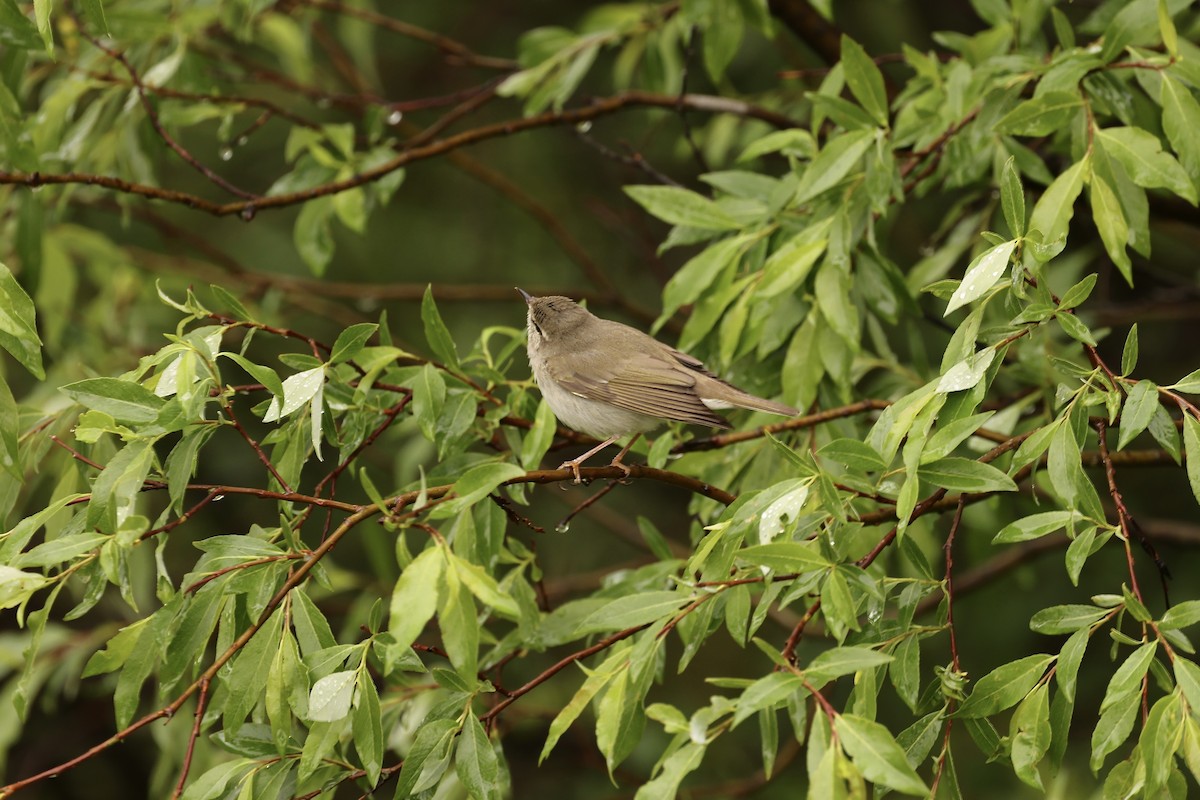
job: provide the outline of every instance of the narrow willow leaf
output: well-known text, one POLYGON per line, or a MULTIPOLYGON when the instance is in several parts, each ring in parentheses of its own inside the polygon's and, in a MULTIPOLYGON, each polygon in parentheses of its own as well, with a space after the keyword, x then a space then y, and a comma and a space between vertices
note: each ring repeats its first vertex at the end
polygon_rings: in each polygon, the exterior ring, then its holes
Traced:
POLYGON ((1001 178, 1001 197, 1002 209, 1007 223, 1014 238, 1023 237, 1025 230, 1025 200, 1020 178, 1015 162, 1015 157, 1010 156, 1003 168, 1001 178))
POLYGON ((1074 210, 1074 204, 1082 190, 1084 170, 1088 163, 1086 158, 1063 171, 1046 190, 1034 205, 1030 220, 1029 229, 1041 231, 1045 242, 1053 242, 1066 236, 1074 210))
POLYGON ((879 126, 886 127, 888 119, 888 103, 883 77, 878 67, 861 46, 847 35, 841 37, 841 63, 845 76, 846 83, 854 96, 879 126))
POLYGON ((929 789, 908 763, 903 751, 886 728, 878 723, 852 714, 844 714, 836 718, 835 726, 838 738, 847 753, 867 779, 909 795, 928 796, 929 789))
POLYGON ((995 246, 980 254, 969 266, 961 283, 952 296, 942 316, 947 315, 961 307, 981 297, 999 281, 1008 267, 1010 258, 1017 245, 1016 239, 995 246))
POLYGON ((1001 529, 992 540, 992 544, 1011 543, 1036 539, 1062 529, 1080 517, 1077 511, 1052 511, 1032 515, 1013 522, 1001 529))
POLYGON ((1083 97, 1077 92, 1053 91, 1023 102, 995 123, 995 131, 1020 136, 1045 136, 1067 127, 1075 114, 1080 112, 1083 106, 1083 97))
POLYGON ((624 191, 651 214, 670 224, 709 230, 733 230, 742 227, 739 223, 712 200, 690 190, 668 186, 625 186, 624 191))
POLYGON ((1185 450, 1187 455, 1186 464, 1188 479, 1195 497, 1200 501, 1200 421, 1190 414, 1185 413, 1183 420, 1185 450))
POLYGON ((1138 381, 1129 391, 1121 415, 1118 449, 1124 449, 1134 438, 1148 427, 1159 405, 1158 388, 1153 382, 1146 380, 1138 381))
POLYGON ((435 354, 447 367, 458 370, 459 364, 456 346, 453 339, 438 310, 432 292, 432 285, 427 285, 421 304, 421 315, 426 339, 435 354))
POLYGON ((1055 657, 1043 654, 1035 654, 1001 666, 979 680, 971 693, 959 708, 956 716, 966 718, 985 717, 1006 709, 1020 702, 1040 680, 1055 657))
POLYGON ((1130 326, 1123 348, 1121 366, 1123 376, 1126 376, 1133 372, 1137 364, 1139 354, 1138 349, 1138 331, 1137 322, 1130 326))
POLYGON ((444 552, 438 547, 430 547, 423 551, 405 568, 395 586, 390 603, 389 630, 394 635, 399 646, 408 646, 415 640, 436 611, 440 580, 445 563, 444 552))
POLYGON ((1038 633, 1050 635, 1068 633, 1087 628, 1108 614, 1108 610, 1089 605, 1071 604, 1050 607, 1039 610, 1030 620, 1030 629, 1038 633))

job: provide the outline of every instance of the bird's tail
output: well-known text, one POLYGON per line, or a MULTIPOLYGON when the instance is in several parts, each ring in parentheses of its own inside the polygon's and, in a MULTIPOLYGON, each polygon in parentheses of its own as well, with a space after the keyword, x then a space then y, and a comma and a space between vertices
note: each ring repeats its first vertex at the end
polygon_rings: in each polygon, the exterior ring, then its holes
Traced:
POLYGON ((768 413, 791 417, 798 416, 801 411, 785 404, 753 395, 721 380, 716 386, 704 387, 712 391, 702 393, 702 401, 707 407, 714 409, 736 407, 768 413))

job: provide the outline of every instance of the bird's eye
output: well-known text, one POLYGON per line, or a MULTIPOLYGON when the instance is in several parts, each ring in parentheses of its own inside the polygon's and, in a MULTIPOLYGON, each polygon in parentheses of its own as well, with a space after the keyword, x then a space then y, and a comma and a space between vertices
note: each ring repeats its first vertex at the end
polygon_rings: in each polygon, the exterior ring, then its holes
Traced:
POLYGON ((532 322, 532 324, 536 331, 539 336, 544 336, 544 335, 541 328, 540 327, 536 322, 532 322))

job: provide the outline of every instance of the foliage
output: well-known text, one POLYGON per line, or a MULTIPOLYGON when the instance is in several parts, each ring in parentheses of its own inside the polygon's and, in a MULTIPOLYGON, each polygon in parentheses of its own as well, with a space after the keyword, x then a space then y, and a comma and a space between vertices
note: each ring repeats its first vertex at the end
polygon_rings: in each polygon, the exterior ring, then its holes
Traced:
MULTIPOLYGON (((748 63, 777 73, 794 34, 821 55, 829 14, 798 26, 805 3, 725 0, 595 6, 569 27, 536 27, 520 36, 517 61, 486 56, 426 28, 335 1, 203 4, 88 0, 65 9, 4 1, 0 69, 0 163, 9 241, 0 270, 0 344, 10 356, 0 397, 0 491, 11 510, 0 543, 0 604, 20 628, 7 633, 2 750, 80 690, 103 696, 115 715, 103 742, 7 770, 4 794, 35 790, 63 771, 92 769, 143 728, 157 763, 140 780, 155 797, 521 796, 537 773, 519 738, 535 730, 543 762, 565 747, 599 751, 608 775, 646 799, 717 783, 750 750, 762 764, 727 793, 807 791, 809 798, 865 797, 867 783, 908 796, 982 797, 989 787, 1103 787, 1104 797, 1183 797, 1200 776, 1200 667, 1186 630, 1200 621, 1200 599, 1160 604, 1147 575, 1168 575, 1146 519, 1163 499, 1129 474, 1151 467, 1200 496, 1200 371, 1191 352, 1144 353, 1136 323, 1117 335, 1097 315, 1094 297, 1177 270, 1195 287, 1195 259, 1172 260, 1176 224, 1194 238, 1200 171, 1200 17, 1183 0, 1104 1, 1088 12, 1046 0, 976 0, 975 33, 950 31, 884 59, 842 34, 837 62, 776 77, 753 95, 748 63), (737 416, 740 432, 704 438, 678 427, 657 435, 624 485, 617 467, 585 467, 584 476, 632 499, 622 510, 646 555, 634 564, 574 564, 576 576, 549 575, 542 549, 582 531, 543 531, 550 485, 571 477, 541 462, 586 438, 559 427, 525 375, 523 330, 446 312, 425 287, 418 313, 346 314, 321 280, 405 194, 404 169, 427 159, 451 160, 500 188, 506 181, 459 152, 470 144, 562 126, 641 176, 625 196, 668 227, 658 253, 670 267, 654 327, 745 388, 810 410, 795 420, 737 416), (481 87, 406 103, 381 100, 378 30, 417 38, 455 64, 498 75, 481 87), (194 227, 226 216, 270 230, 260 261, 300 259, 317 279, 240 271, 194 227), (701 166, 669 178, 638 150, 616 152, 590 131, 594 121, 640 110, 675 125, 663 161, 701 166), (1066 553, 1052 587, 1021 598, 1019 559, 1060 544, 1066 553), (138 223, 198 253, 155 283, 138 223), (1004 586, 1015 615, 969 607, 961 564, 1004 586), (268 125, 275 127, 254 166, 234 179, 199 153, 230 160, 268 125), (687 492, 686 513, 656 525, 656 511, 679 502, 665 487, 687 492), (504 97, 521 105, 514 119, 475 116, 504 97), (563 602, 549 600, 548 581, 582 576, 563 602), (449 107, 422 130, 404 115, 449 107), (919 258, 906 250, 911 230, 921 231, 919 258)), ((548 210, 513 187, 500 189, 536 214, 591 281, 594 304, 637 316, 640 309, 548 210)))

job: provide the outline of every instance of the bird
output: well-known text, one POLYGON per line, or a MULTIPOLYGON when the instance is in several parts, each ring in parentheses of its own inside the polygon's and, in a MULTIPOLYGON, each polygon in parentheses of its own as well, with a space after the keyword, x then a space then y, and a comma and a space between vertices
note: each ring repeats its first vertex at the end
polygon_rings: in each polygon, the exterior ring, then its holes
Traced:
POLYGON ((621 438, 634 435, 611 463, 629 476, 630 471, 622 460, 639 436, 670 420, 722 429, 732 427, 715 410, 737 407, 785 416, 797 416, 800 412, 791 406, 747 393, 715 375, 699 360, 625 324, 598 317, 567 296, 534 296, 517 287, 527 305, 527 352, 534 379, 557 421, 602 442, 577 458, 563 462, 558 469, 571 469, 576 484, 581 483, 580 465, 621 438))

